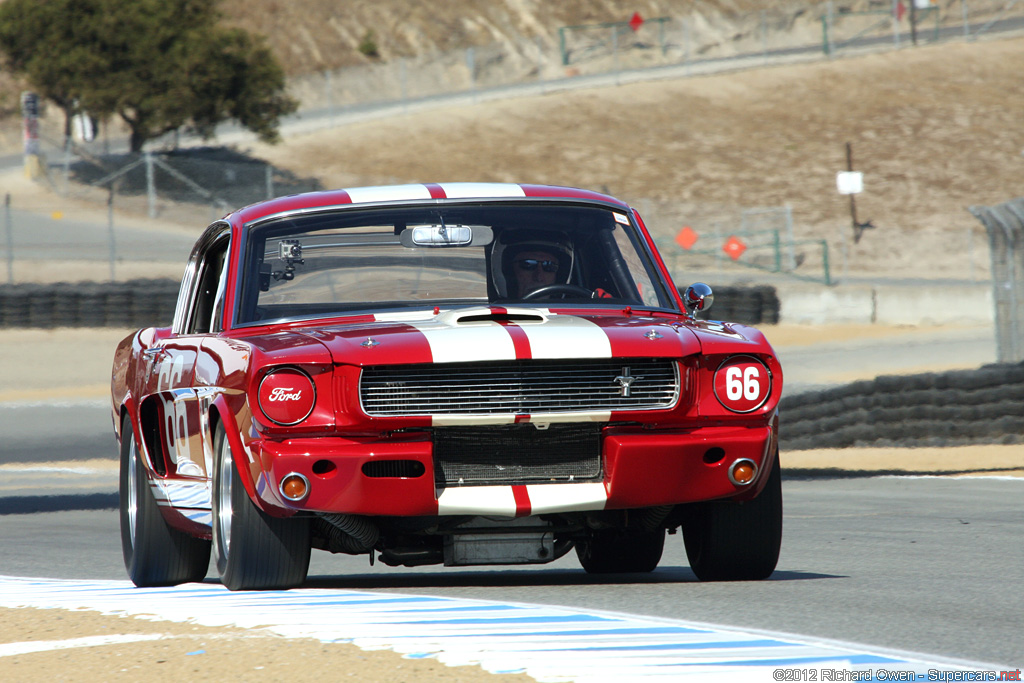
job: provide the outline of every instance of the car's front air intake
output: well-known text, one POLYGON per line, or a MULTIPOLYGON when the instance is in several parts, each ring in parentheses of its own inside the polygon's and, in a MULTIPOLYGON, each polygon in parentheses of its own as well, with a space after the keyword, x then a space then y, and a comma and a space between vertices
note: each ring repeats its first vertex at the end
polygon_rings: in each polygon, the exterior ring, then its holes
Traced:
POLYGON ((533 424, 519 424, 482 427, 458 427, 438 428, 433 431, 435 479, 438 487, 564 482, 599 481, 602 475, 601 440, 601 425, 596 423, 571 424, 553 424, 545 429, 537 429, 533 424))

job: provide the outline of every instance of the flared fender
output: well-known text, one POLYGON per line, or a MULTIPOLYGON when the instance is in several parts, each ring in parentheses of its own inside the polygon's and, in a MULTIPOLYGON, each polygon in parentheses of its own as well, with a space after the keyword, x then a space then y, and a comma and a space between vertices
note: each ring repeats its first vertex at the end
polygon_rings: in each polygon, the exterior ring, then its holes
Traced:
POLYGON ((771 427, 771 435, 766 444, 761 467, 756 482, 741 494, 731 499, 740 502, 752 500, 758 496, 765 487, 772 469, 778 456, 778 434, 779 416, 777 408, 770 421, 771 427))
POLYGON ((233 461, 248 496, 256 507, 269 515, 277 517, 284 517, 294 515, 292 511, 274 505, 258 493, 258 480, 259 474, 262 470, 260 464, 253 459, 250 449, 245 446, 241 438, 242 428, 238 422, 236 413, 229 404, 223 393, 212 400, 210 410, 217 413, 217 418, 225 431, 233 461))

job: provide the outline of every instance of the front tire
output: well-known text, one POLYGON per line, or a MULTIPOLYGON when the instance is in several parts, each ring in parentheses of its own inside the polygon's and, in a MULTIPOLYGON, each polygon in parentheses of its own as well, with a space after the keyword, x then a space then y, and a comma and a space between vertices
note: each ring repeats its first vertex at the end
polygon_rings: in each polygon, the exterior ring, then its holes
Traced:
POLYGON ((281 589, 299 586, 306 580, 311 550, 310 537, 310 524, 308 518, 283 518, 273 517, 256 507, 249 498, 233 460, 226 434, 222 426, 218 426, 215 443, 217 461, 213 479, 212 513, 213 539, 213 556, 222 582, 229 590, 281 589))
POLYGON ((591 533, 586 540, 577 542, 576 547, 577 556, 585 571, 590 574, 633 573, 645 573, 653 571, 657 566, 662 556, 665 537, 664 528, 650 532, 634 529, 612 529, 591 533))
POLYGON ((126 415, 122 423, 119 486, 119 503, 122 549, 126 569, 130 579, 138 587, 163 586, 202 581, 206 576, 210 560, 211 545, 209 541, 191 536, 169 526, 164 519, 153 495, 142 456, 138 448, 130 419, 126 415))
POLYGON ((685 548, 692 570, 701 581, 758 580, 769 578, 776 567, 781 545, 783 513, 779 459, 776 451, 773 465, 764 489, 755 499, 746 502, 714 501, 690 505, 682 525, 685 548))

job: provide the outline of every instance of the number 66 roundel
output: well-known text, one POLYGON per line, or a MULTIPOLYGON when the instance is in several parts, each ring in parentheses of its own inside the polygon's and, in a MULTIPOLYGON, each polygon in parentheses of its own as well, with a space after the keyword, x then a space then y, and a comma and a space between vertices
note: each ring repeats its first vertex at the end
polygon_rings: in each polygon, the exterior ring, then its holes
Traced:
POLYGON ((771 377, 768 369, 760 360, 751 356, 735 356, 726 360, 716 371, 714 379, 714 392, 720 403, 728 410, 739 413, 750 413, 763 405, 771 391, 771 377))

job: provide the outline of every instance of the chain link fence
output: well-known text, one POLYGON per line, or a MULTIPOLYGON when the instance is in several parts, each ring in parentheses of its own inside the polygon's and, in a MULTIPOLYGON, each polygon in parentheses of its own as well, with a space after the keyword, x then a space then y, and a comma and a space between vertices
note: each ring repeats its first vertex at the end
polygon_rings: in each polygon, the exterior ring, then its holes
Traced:
POLYGON ((825 0, 817 2, 780 2, 759 11, 734 15, 698 10, 688 16, 654 17, 638 22, 620 21, 561 27, 559 31, 559 56, 569 75, 609 70, 677 64, 695 66, 720 60, 825 55, 853 49, 882 49, 958 39, 975 39, 983 35, 1024 29, 1024 0, 825 0))
POLYGON ((982 222, 988 233, 992 263, 993 298, 995 307, 997 352, 999 362, 1011 363, 1024 361, 1024 197, 990 207, 976 206, 968 208, 970 212, 982 222))
POLYGON ((307 75, 290 82, 290 93, 301 102, 301 112, 331 115, 372 105, 410 102, 445 95, 552 82, 552 88, 569 79, 650 68, 683 67, 686 72, 733 68, 779 60, 814 59, 855 50, 883 50, 951 40, 968 40, 1003 32, 1024 30, 1024 0, 807 0, 774 3, 768 8, 743 14, 698 9, 686 16, 621 17, 607 22, 559 27, 556 35, 465 48, 307 75))
POLYGON ((854 48, 881 47, 888 43, 897 49, 904 46, 926 44, 956 39, 976 39, 981 36, 1002 31, 1014 31, 1024 29, 1024 4, 1019 0, 873 0, 866 3, 846 3, 835 1, 824 3, 824 12, 821 17, 823 51, 828 55, 854 48))
POLYGON ((669 269, 681 285, 699 278, 719 280, 724 274, 769 273, 793 279, 829 285, 836 283, 830 259, 833 248, 825 239, 797 239, 792 209, 788 206, 742 208, 642 199, 635 203, 650 230, 669 269))
POLYGON ((116 201, 120 207, 144 213, 150 218, 160 217, 190 223, 206 224, 237 208, 274 197, 323 189, 316 178, 304 178, 228 148, 219 147, 95 156, 77 148, 58 169, 51 166, 49 181, 59 193, 68 198, 110 203, 116 201))

